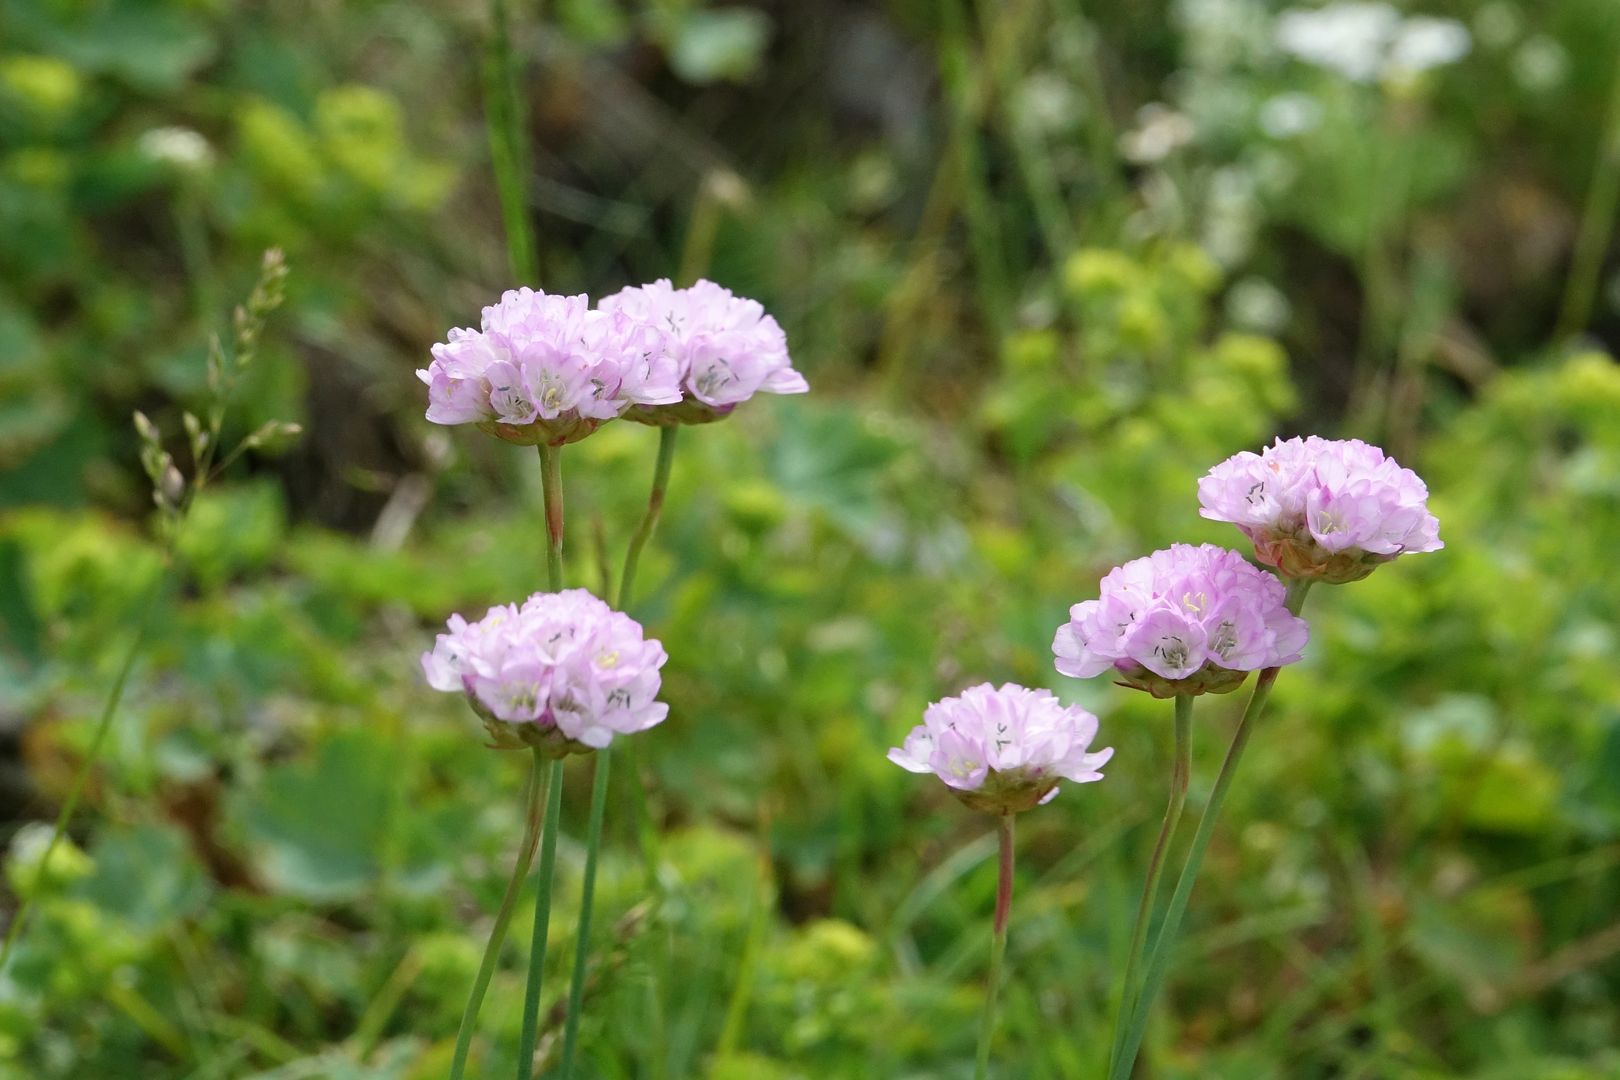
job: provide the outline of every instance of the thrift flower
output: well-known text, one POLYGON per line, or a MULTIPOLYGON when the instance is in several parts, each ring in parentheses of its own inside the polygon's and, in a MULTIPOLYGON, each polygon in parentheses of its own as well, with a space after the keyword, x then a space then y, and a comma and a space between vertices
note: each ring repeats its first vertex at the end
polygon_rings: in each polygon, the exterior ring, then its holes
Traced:
POLYGON ((431 366, 416 373, 429 388, 429 421, 449 425, 469 423, 514 444, 560 446, 580 439, 633 406, 675 403, 680 400, 679 382, 661 332, 626 315, 589 309, 586 296, 557 296, 524 288, 505 292, 498 304, 483 309, 481 330, 451 329, 447 342, 434 346, 431 366))
POLYGON ((1202 517, 1234 523, 1253 541, 1258 560, 1277 569, 1284 577, 1343 583, 1363 579, 1379 565, 1404 554, 1442 549, 1437 520, 1426 508, 1427 487, 1415 473, 1398 465, 1378 448, 1357 440, 1337 441, 1314 437, 1279 440, 1259 453, 1241 452, 1212 469, 1198 484, 1202 517))
POLYGON ((788 394, 808 392, 808 383, 791 365, 784 331, 757 301, 740 297, 712 282, 702 279, 689 288, 675 289, 667 278, 649 284, 625 289, 600 301, 604 311, 627 316, 663 335, 684 397, 677 403, 659 402, 639 403, 626 417, 654 425, 709 422, 726 415, 757 392, 788 394))
POLYGON ((644 638, 642 626, 581 588, 555 593, 536 593, 520 605, 497 606, 473 624, 454 614, 433 648, 420 659, 429 684, 436 690, 465 693, 498 747, 538 746, 555 758, 607 747, 615 737, 648 729, 665 720, 669 707, 656 700, 667 655, 658 641, 644 638))
POLYGON ((1072 606, 1069 621, 1057 630, 1053 644, 1058 672, 1081 679, 1112 671, 1122 684, 1147 691, 1158 697, 1230 692, 1242 684, 1249 671, 1296 662, 1309 634, 1306 623, 1285 609, 1285 587, 1276 577, 1252 566, 1235 552, 1210 545, 1176 545, 1117 567, 1102 579, 1099 598, 1072 606))
POLYGON ((888 759, 914 773, 935 773, 967 806, 1000 814, 1025 810, 1053 799, 1063 778, 1081 784, 1102 779, 1100 768, 1113 756, 1112 748, 1089 751, 1098 727, 1097 717, 1079 707, 1064 707, 1050 691, 1029 689, 1009 682, 997 689, 987 682, 928 706, 921 725, 912 729, 901 747, 889 750, 888 759))
POLYGON ((175 126, 152 128, 142 134, 137 141, 137 149, 143 156, 156 163, 183 172, 204 170, 213 163, 215 157, 213 149, 204 136, 192 129, 175 126))

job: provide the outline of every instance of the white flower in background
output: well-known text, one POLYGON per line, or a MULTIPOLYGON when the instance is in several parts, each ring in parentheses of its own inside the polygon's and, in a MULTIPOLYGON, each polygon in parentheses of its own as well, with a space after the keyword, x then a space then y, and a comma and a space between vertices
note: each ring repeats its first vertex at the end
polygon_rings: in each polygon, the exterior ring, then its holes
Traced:
POLYGON ((1410 78, 1436 68, 1451 65, 1469 53, 1472 40, 1466 28, 1454 20, 1416 15, 1403 23, 1391 46, 1385 74, 1410 78))
POLYGON ((1564 48, 1556 41, 1544 35, 1537 35, 1525 41, 1513 55, 1511 66, 1515 78, 1524 90, 1534 93, 1544 93, 1555 89, 1565 81, 1569 68, 1568 56, 1564 48))
POLYGON ((144 156, 155 163, 179 170, 193 171, 207 168, 214 159, 213 149, 204 136, 192 129, 175 126, 152 128, 142 134, 137 141, 137 149, 144 156))
POLYGON ((1150 164, 1164 160, 1177 150, 1192 141, 1196 133, 1193 122, 1184 114, 1159 103, 1148 103, 1137 112, 1137 127, 1121 137, 1121 151, 1127 159, 1138 164, 1150 164))
POLYGON ((1382 71, 1389 45, 1401 25, 1401 15, 1389 4, 1352 0, 1317 9, 1290 9, 1278 17, 1275 32, 1276 42, 1282 50, 1308 63, 1336 71, 1352 81, 1365 82, 1375 79, 1382 71))
POLYGON ((1187 67, 1208 71, 1220 71, 1264 54, 1270 37, 1271 17, 1267 5, 1259 0, 1178 0, 1171 12, 1180 27, 1187 67))
POLYGON ((1226 305, 1228 316, 1239 328, 1264 333, 1275 333, 1285 327, 1291 314, 1291 308, 1287 297, 1275 286, 1258 277, 1247 277, 1233 284, 1227 294, 1226 305))
POLYGON ((1520 15, 1515 5, 1509 0, 1492 0, 1479 8, 1474 17, 1473 24, 1474 34, 1483 46, 1494 49, 1505 48, 1518 38, 1522 30, 1520 15))
POLYGON ((1201 237, 1202 244, 1213 259, 1224 267, 1232 267, 1245 261, 1252 250, 1259 226, 1259 205, 1257 183, 1251 169, 1239 166, 1222 166, 1211 175, 1201 237))
POLYGON ((1085 117, 1088 106, 1075 87, 1073 80, 1052 71, 1047 70, 1034 72, 1024 80, 1017 92, 1017 105, 1013 117, 1026 134, 1045 136, 1057 135, 1072 130, 1085 117))
POLYGON ((1311 131, 1320 121, 1322 110, 1321 105, 1313 96, 1300 92, 1287 92, 1269 97, 1260 107, 1258 118, 1261 130, 1271 138, 1286 139, 1311 131))
POLYGON ((1312 9, 1291 9, 1282 13, 1275 24, 1275 42, 1281 50, 1304 62, 1333 71, 1357 83, 1382 80, 1409 81, 1428 71, 1457 62, 1469 52, 1472 40, 1465 25, 1454 20, 1421 15, 1405 18, 1391 5, 1371 0, 1347 0, 1324 7, 1312 9))

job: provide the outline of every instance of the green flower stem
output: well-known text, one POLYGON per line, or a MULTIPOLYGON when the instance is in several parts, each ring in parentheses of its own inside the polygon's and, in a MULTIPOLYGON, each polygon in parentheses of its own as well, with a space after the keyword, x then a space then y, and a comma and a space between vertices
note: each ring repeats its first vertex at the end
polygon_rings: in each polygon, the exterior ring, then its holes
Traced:
POLYGON ((527 172, 531 159, 523 100, 519 87, 506 0, 490 0, 491 35, 484 73, 487 127, 511 270, 518 284, 539 285, 539 262, 535 235, 528 214, 527 172))
POLYGON ((641 552, 654 532, 664 503, 673 462, 679 425, 669 425, 660 428, 660 440, 653 480, 646 509, 628 548, 619 585, 617 608, 622 611, 627 610, 632 596, 632 591, 641 552))
MULTIPOLYGON (((538 1034, 538 1019, 549 933, 549 924, 561 804, 563 761, 558 759, 547 764, 549 796, 540 848, 540 862, 537 875, 535 913, 531 942, 517 1074, 521 1080, 529 1080, 533 1075, 538 1034)), ((543 761, 540 751, 535 749, 536 770, 540 769, 543 761)))
MULTIPOLYGON (((1280 669, 1268 667, 1260 673, 1199 822, 1158 933, 1152 946, 1148 968, 1139 998, 1130 1011, 1126 1037, 1110 1069, 1109 1080, 1128 1080, 1134 1067, 1154 1001, 1166 975, 1171 952, 1216 822, 1255 724, 1264 707, 1280 669)), ((1295 579, 1288 582, 1287 607, 1292 614, 1298 615, 1311 584, 1309 580, 1295 579)))
MULTIPOLYGON (((563 1047, 559 1073, 561 1080, 569 1080, 573 1072, 589 952, 589 939, 597 861, 603 825, 611 759, 610 748, 597 750, 582 888, 581 904, 576 937, 575 959, 570 985, 563 1047)), ((526 1073, 521 1080, 529 1080, 526 1073)))
POLYGON ((1613 81, 1603 137, 1598 149, 1556 330, 1556 341, 1566 341, 1583 330, 1589 319, 1605 254, 1610 243, 1620 198, 1620 69, 1613 81))
MULTIPOLYGON (((525 1080, 533 1075, 534 1052, 538 1037, 538 1015, 549 932, 549 921, 562 787, 563 760, 558 758, 548 766, 548 782, 551 789, 541 845, 541 863, 537 876, 536 906, 525 992, 525 1004, 517 1075, 525 1080)), ((555 593, 563 588, 562 548, 564 523, 563 494, 560 470, 560 449, 541 444, 538 449, 542 464, 542 490, 548 540, 547 554, 548 588, 555 593)), ((536 770, 542 766, 541 752, 535 749, 536 770)))
MULTIPOLYGON (((660 442, 647 506, 628 547, 620 580, 616 607, 621 611, 628 611, 633 595, 633 588, 641 552, 654 533, 664 504, 673 463, 679 425, 660 427, 660 442)), ((637 824, 639 844, 648 890, 658 892, 658 837, 648 808, 646 795, 636 763, 633 742, 627 742, 623 749, 624 765, 631 777, 630 795, 637 824)))
MULTIPOLYGON (((516 899, 533 858, 540 831, 542 806, 549 780, 542 770, 542 761, 537 755, 525 787, 526 816, 525 833, 516 859, 512 875, 504 895, 470 995, 462 1016, 450 1072, 450 1080, 459 1080, 464 1074, 476 1020, 499 956, 513 912, 516 899)), ((547 815, 547 824, 554 820, 554 815, 547 815)))
POLYGON ((66 798, 60 809, 36 872, 34 886, 24 895, 0 945, 0 973, 4 973, 12 952, 29 919, 56 850, 81 799, 90 774, 98 762, 133 668, 143 649, 152 614, 159 605, 158 596, 169 579, 169 566, 165 565, 158 573, 140 602, 133 636, 104 704, 84 757, 75 773, 66 798))
POLYGON ((998 820, 999 852, 999 873, 992 933, 992 941, 986 998, 980 1026, 975 1073, 976 1080, 986 1080, 989 1074, 989 1061, 995 1026, 999 986, 1005 952, 1013 882, 1014 860, 1014 817, 1012 813, 1003 813, 998 820))
POLYGON ((553 593, 563 589, 563 575, 562 556, 564 523, 563 490, 560 471, 560 449, 541 444, 538 449, 542 465, 542 480, 544 511, 548 538, 547 557, 548 587, 553 593))
POLYGON ((1191 725, 1194 699, 1193 695, 1178 695, 1175 699, 1174 751, 1169 800, 1161 829, 1153 849, 1133 930, 1119 1009, 1119 1020, 1115 1023, 1110 1058, 1111 1067, 1118 1057, 1124 1029, 1124 1019, 1134 1012, 1139 989, 1138 976, 1147 934, 1154 909, 1166 856, 1182 815, 1190 777, 1191 725))

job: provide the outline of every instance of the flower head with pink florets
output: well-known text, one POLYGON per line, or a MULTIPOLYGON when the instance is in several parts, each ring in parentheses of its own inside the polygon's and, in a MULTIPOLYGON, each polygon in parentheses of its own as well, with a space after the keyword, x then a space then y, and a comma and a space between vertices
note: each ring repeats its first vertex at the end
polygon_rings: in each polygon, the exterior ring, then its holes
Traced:
POLYGON ((1058 672, 1082 679, 1109 672, 1123 684, 1148 691, 1157 697, 1231 692, 1244 681, 1249 671, 1296 662, 1309 634, 1306 622, 1286 610, 1286 589, 1276 577, 1251 565, 1235 552, 1210 545, 1177 545, 1117 567, 1101 580, 1099 598, 1072 606, 1069 621, 1057 629, 1053 644, 1058 672))
POLYGON ((1061 780, 1085 783, 1102 779, 1101 768, 1112 756, 1113 749, 1090 750, 1098 729, 1098 718, 1080 707, 1064 707, 1050 691, 1034 690, 1010 683, 997 688, 986 682, 928 706, 922 724, 912 729, 901 747, 889 750, 888 759, 911 772, 936 774, 964 804, 977 809, 1003 814, 1028 809, 1054 798, 1061 780))
POLYGON ((700 280, 689 288, 676 289, 668 279, 625 289, 600 301, 602 311, 624 314, 662 334, 676 369, 683 397, 678 403, 637 404, 625 417, 658 426, 682 423, 706 423, 724 416, 758 392, 793 394, 807 392, 808 384, 791 365, 786 337, 779 323, 756 301, 738 296, 711 281, 700 280))
POLYGON ((1314 436, 1278 441, 1258 454, 1243 451, 1213 468, 1197 485, 1203 517, 1235 524, 1253 541, 1257 558, 1286 577, 1334 583, 1357 581, 1402 554, 1436 551, 1444 546, 1438 535, 1438 521, 1427 509, 1428 490, 1420 477, 1361 440, 1328 440, 1314 436))
POLYGON ((682 398, 675 363, 661 331, 626 314, 591 309, 585 295, 558 296, 523 288, 506 292, 498 303, 483 309, 481 329, 451 329, 446 342, 433 347, 430 367, 417 373, 429 390, 428 420, 444 425, 472 424, 514 444, 560 446, 581 438, 635 406, 674 404, 682 398))
POLYGON ((646 639, 639 623, 580 588, 556 593, 536 593, 520 605, 497 606, 474 624, 455 614, 421 661, 428 682, 436 690, 465 693, 498 747, 537 746, 555 758, 605 747, 617 736, 643 731, 665 720, 669 707, 656 700, 667 655, 658 640, 646 639))

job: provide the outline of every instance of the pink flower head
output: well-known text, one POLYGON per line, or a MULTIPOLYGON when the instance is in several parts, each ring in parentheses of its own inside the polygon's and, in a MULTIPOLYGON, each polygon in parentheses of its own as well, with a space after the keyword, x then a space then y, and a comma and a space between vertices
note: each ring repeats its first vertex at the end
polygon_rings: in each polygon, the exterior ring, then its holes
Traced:
POLYGON ((1146 690, 1157 697, 1229 692, 1239 687, 1249 671, 1296 662, 1309 634, 1306 622, 1286 610, 1284 585, 1274 576, 1251 565, 1236 552, 1210 545, 1176 545, 1115 568, 1102 579, 1099 598, 1072 606, 1069 621, 1057 629, 1053 644, 1058 672, 1081 679, 1112 671, 1124 685, 1146 690))
POLYGON ((808 392, 808 383, 791 365, 784 331, 757 301, 737 296, 713 282, 701 280, 689 288, 675 289, 667 278, 643 286, 627 288, 600 301, 602 310, 622 313, 662 333, 675 364, 684 398, 677 404, 656 404, 632 409, 629 418, 656 425, 709 422, 724 416, 757 392, 788 394, 808 392))
POLYGON ((642 731, 663 721, 669 708, 655 699, 661 683, 659 670, 668 658, 659 641, 644 638, 642 626, 583 589, 535 594, 522 604, 493 607, 482 620, 470 624, 457 614, 449 618, 448 629, 420 659, 428 682, 436 690, 465 693, 499 746, 535 745, 558 757, 608 746, 614 736, 642 731))
POLYGON ((1203 518, 1234 523, 1254 542, 1257 558, 1286 577, 1342 583, 1363 579, 1379 565, 1406 553, 1430 552, 1442 548, 1437 519, 1427 510, 1427 487, 1415 473, 1398 465, 1380 449, 1358 440, 1328 440, 1314 436, 1277 441, 1257 454, 1243 451, 1213 468, 1197 485, 1203 518))
POLYGON ((1052 693, 1008 683, 997 689, 987 682, 930 705, 924 713, 923 724, 912 729, 901 747, 889 750, 888 759, 914 773, 935 773, 969 807, 1003 813, 1025 810, 1050 800, 1056 794, 1060 778, 1083 784, 1102 779, 1101 768, 1112 756, 1112 747, 1090 753, 1089 747, 1097 732, 1098 717, 1078 707, 1064 707, 1052 693))
POLYGON ((524 445, 560 445, 580 439, 633 406, 675 403, 681 399, 676 370, 661 332, 625 315, 591 310, 586 296, 557 296, 524 288, 505 292, 498 304, 483 308, 481 330, 451 329, 446 342, 433 347, 430 367, 417 373, 429 390, 428 420, 447 425, 471 423, 504 440, 524 445))

